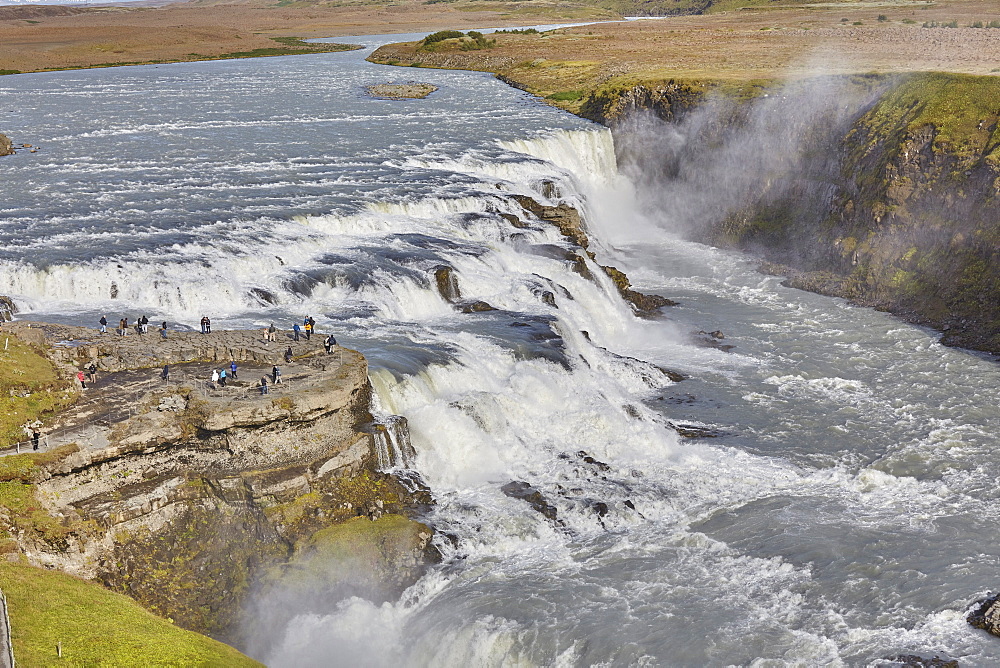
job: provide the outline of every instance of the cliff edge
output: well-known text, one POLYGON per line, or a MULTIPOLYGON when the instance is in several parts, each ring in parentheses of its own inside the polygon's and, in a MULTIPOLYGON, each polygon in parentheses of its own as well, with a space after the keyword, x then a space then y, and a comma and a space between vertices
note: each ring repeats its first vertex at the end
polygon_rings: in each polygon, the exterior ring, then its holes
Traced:
POLYGON ((435 557, 431 529, 403 516, 416 517, 433 501, 418 481, 401 481, 377 468, 387 426, 376 424, 369 410, 371 393, 364 356, 342 347, 326 352, 318 339, 266 342, 257 332, 172 333, 167 340, 153 335, 123 337, 59 325, 13 322, 4 329, 47 349, 63 368, 98 368, 77 402, 44 427, 39 450, 0 457, 0 476, 25 494, 25 504, 37 505, 27 517, 15 507, 0 507, 10 526, 6 551, 14 558, 100 582, 185 627, 244 647, 244 612, 255 587, 276 585, 272 570, 309 548, 314 534, 350 519, 363 518, 360 527, 382 534, 381 517, 397 517, 406 534, 386 557, 394 564, 377 587, 343 587, 356 595, 389 598, 416 580, 435 557), (261 393, 260 377, 273 381, 273 366, 280 366, 281 381, 261 393), (213 368, 231 372, 225 387, 210 381, 213 368), (232 378, 230 362, 237 362, 236 378, 232 378))

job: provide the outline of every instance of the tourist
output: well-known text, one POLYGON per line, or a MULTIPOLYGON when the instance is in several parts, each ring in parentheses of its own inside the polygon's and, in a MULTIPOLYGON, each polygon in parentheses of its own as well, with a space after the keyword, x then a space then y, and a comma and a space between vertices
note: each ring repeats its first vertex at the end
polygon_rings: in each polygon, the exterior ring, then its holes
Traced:
POLYGON ((219 371, 219 383, 220 387, 226 387, 227 375, 227 370, 224 368, 219 371))
POLYGON ((141 329, 141 333, 144 334, 148 333, 148 323, 149 321, 147 316, 143 315, 138 321, 141 329))
POLYGON ((88 378, 89 382, 93 383, 97 382, 96 381, 97 368, 95 363, 91 362, 87 369, 88 371, 88 378))
POLYGON ((266 376, 263 376, 260 380, 260 390, 262 396, 268 394, 268 380, 266 376))
POLYGON ((33 427, 31 428, 32 436, 33 450, 39 450, 39 445, 40 433, 39 428, 33 427))
POLYGON ((268 341, 276 341, 276 329, 275 324, 271 323, 268 328, 267 333, 268 331, 268 341))
POLYGON ((300 339, 300 327, 297 322, 293 326, 293 340, 295 341, 299 341, 300 339))
POLYGON ((100 334, 106 334, 107 330, 108 321, 106 315, 102 315, 99 321, 100 325, 100 334))
POLYGON ((281 372, 278 366, 274 365, 272 368, 272 384, 277 384, 281 383, 281 372))
POLYGON ((218 370, 213 369, 211 380, 214 385, 217 385, 219 381, 219 374, 218 370))
POLYGON ((160 332, 162 340, 163 339, 167 339, 167 322, 163 321, 161 325, 160 332))
POLYGON ((337 346, 337 342, 334 336, 331 333, 324 341, 324 346, 326 350, 327 354, 332 353, 332 348, 337 346))
POLYGON ((209 320, 207 316, 203 316, 200 321, 201 329, 201 333, 206 334, 208 331, 208 326, 209 320))
POLYGON ((290 363, 293 357, 293 352, 291 347, 288 347, 285 352, 284 355, 284 359, 286 364, 290 363))
POLYGON ((230 366, 230 376, 233 380, 237 380, 237 365, 235 361, 231 361, 230 366))
POLYGON ((169 380, 169 365, 165 364, 161 372, 161 378, 164 382, 169 380))
POLYGON ((205 333, 211 333, 211 320, 207 317, 205 317, 205 333))
POLYGON ((311 337, 313 326, 310 318, 310 322, 308 322, 304 325, 305 337, 308 342, 311 337))
POLYGON ((128 323, 127 318, 121 318, 120 320, 118 334, 123 337, 127 336, 127 331, 128 323))
POLYGON ((77 378, 81 386, 82 391, 87 389, 85 376, 83 371, 81 370, 77 372, 77 378))

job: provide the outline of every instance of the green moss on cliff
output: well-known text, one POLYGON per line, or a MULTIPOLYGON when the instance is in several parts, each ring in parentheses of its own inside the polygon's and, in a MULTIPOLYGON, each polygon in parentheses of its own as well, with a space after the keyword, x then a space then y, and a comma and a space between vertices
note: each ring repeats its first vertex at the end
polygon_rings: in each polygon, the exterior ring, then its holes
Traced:
POLYGON ((79 666, 262 666, 233 648, 196 633, 183 630, 145 610, 129 598, 106 590, 99 586, 58 572, 0 562, 0 585, 8 601, 15 657, 19 665, 30 666, 65 665, 79 666), (61 643, 63 658, 57 658, 57 647, 61 643))
POLYGON ((21 427, 26 423, 41 419, 72 403, 77 395, 71 390, 68 380, 61 378, 52 362, 28 344, 9 334, 4 334, 0 350, 0 447, 27 440, 28 436, 21 427))
POLYGON ((299 599, 314 599, 318 606, 322 600, 338 600, 348 595, 359 595, 378 600, 387 600, 415 579, 425 566, 423 556, 433 532, 425 525, 399 515, 388 514, 372 521, 365 517, 357 517, 317 532, 297 548, 295 556, 286 564, 271 570, 268 576, 268 587, 280 587, 284 594, 299 599))

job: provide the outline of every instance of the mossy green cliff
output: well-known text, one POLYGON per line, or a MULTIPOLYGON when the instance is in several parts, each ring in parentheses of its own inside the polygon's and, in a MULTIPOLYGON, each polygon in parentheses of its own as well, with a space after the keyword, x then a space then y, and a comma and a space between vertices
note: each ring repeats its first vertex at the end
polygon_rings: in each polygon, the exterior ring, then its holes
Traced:
POLYGON ((822 170, 804 176, 820 186, 762 189, 762 195, 709 230, 707 238, 761 253, 771 264, 764 269, 788 276, 792 286, 844 297, 944 331, 945 343, 1000 353, 1000 210, 997 206, 1000 189, 1000 78, 933 73, 907 75, 883 80, 884 91, 830 145, 817 147, 836 156, 827 173, 822 170))

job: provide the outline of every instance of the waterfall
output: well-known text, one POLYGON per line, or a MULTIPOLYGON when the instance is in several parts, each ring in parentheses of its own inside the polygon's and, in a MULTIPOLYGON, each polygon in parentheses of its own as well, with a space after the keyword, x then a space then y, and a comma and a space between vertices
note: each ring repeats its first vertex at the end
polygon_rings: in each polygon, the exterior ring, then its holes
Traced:
POLYGON ((416 454, 410 440, 408 423, 405 417, 397 415, 388 415, 375 424, 374 439, 378 470, 389 471, 395 469, 408 469, 412 467, 416 454))

